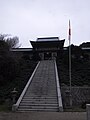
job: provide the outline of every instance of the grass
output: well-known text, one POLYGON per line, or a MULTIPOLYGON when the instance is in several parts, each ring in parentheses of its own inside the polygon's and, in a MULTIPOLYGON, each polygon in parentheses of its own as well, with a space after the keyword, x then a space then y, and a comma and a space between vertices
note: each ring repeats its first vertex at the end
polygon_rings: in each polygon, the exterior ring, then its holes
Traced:
POLYGON ((74 106, 71 108, 66 108, 65 107, 64 112, 86 112, 86 109, 84 109, 79 106, 74 106))
POLYGON ((12 105, 9 105, 4 103, 1 105, 0 103, 0 112, 7 112, 11 111, 12 105))

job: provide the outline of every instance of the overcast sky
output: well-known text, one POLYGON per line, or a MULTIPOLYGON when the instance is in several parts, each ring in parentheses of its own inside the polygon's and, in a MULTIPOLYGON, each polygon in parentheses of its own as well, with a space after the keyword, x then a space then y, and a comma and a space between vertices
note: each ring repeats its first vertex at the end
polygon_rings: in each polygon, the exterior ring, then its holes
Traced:
POLYGON ((22 45, 22 47, 31 47, 29 41, 30 40, 36 40, 38 36, 39 37, 54 37, 52 36, 58 37, 61 39, 65 39, 65 46, 69 45, 68 44, 68 23, 70 18, 71 24, 71 30, 72 34, 71 38, 72 40, 72 44, 77 45, 78 45, 84 42, 90 42, 90 0, 0 0, 0 33, 3 34, 10 34, 14 36, 18 36, 19 38, 19 40, 22 45))

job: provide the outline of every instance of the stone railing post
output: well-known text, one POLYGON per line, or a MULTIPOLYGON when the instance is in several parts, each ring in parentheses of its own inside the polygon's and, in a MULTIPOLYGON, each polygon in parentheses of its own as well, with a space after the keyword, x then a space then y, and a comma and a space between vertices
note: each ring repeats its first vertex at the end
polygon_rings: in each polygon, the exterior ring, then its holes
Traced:
POLYGON ((86 104, 86 108, 87 116, 87 120, 90 120, 90 104, 86 104))

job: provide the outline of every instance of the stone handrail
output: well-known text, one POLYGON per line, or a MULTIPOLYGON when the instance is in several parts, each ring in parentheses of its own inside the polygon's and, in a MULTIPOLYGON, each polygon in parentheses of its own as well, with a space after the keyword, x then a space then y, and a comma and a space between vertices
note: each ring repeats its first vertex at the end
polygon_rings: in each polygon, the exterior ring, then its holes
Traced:
POLYGON ((58 100, 59 107, 59 111, 63 111, 62 99, 60 89, 59 80, 57 68, 56 61, 54 59, 55 64, 55 68, 56 76, 56 82, 57 88, 58 100))
POLYGON ((36 71, 40 63, 39 61, 31 76, 25 87, 20 96, 17 102, 17 103, 12 106, 12 111, 16 111, 18 108, 21 101, 27 90, 27 89, 29 86, 36 71))
POLYGON ((86 104, 86 108, 87 116, 87 120, 90 120, 90 104, 86 104))

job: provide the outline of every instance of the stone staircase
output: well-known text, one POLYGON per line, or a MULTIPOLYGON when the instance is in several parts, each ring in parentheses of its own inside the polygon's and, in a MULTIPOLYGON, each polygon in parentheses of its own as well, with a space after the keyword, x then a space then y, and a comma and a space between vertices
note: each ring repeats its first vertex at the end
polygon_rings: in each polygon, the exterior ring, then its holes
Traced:
POLYGON ((58 99, 57 90, 55 68, 55 64, 53 60, 44 60, 46 61, 41 61, 37 68, 37 69, 34 75, 33 76, 33 77, 30 84, 27 89, 18 107, 18 111, 59 111, 58 99))

